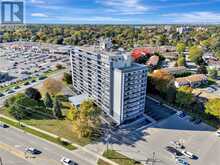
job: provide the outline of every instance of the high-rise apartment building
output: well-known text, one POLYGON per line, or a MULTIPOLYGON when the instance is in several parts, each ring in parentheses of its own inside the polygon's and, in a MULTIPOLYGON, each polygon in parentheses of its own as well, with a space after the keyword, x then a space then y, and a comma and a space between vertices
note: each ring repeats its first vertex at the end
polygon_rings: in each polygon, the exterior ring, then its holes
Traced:
POLYGON ((106 51, 97 47, 84 47, 82 48, 73 48, 71 51, 71 62, 72 72, 73 86, 79 94, 85 94, 89 97, 95 100, 96 104, 111 117, 115 121, 119 124, 128 122, 133 121, 142 116, 144 112, 145 108, 146 91, 147 75, 147 69, 145 65, 142 65, 132 62, 131 56, 122 52, 106 51))

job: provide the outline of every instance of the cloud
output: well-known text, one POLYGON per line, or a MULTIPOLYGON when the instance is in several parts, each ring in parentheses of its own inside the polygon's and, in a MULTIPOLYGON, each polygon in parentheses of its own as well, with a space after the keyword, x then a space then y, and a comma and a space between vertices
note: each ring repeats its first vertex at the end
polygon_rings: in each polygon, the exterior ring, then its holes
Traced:
POLYGON ((66 22, 70 22, 74 23, 74 21, 87 22, 101 22, 99 23, 104 22, 126 22, 130 21, 129 19, 125 18, 119 18, 100 16, 83 17, 70 17, 62 16, 58 16, 54 18, 57 19, 60 21, 66 22))
POLYGON ((49 16, 47 14, 41 13, 32 13, 31 16, 34 17, 40 17, 47 18, 49 16))
POLYGON ((31 0, 31 3, 37 5, 42 5, 46 4, 46 2, 42 0, 31 0))
POLYGON ((97 0, 96 2, 103 5, 104 6, 110 8, 105 11, 107 11, 112 12, 120 14, 128 15, 139 14, 143 14, 151 9, 150 7, 145 5, 139 0, 108 0, 102 1, 104 0, 97 0))
POLYGON ((170 17, 168 19, 172 21, 172 22, 181 23, 220 23, 220 13, 210 12, 205 11, 203 12, 199 12, 183 13, 171 13, 162 15, 162 16, 166 17, 170 17))

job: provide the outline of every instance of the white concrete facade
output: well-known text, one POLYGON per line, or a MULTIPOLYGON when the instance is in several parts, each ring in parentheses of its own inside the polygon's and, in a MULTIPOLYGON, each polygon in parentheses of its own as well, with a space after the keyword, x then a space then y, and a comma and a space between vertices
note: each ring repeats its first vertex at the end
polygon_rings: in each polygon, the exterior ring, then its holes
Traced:
POLYGON ((78 94, 85 94, 89 97, 95 100, 96 104, 116 122, 119 124, 134 120, 143 115, 145 106, 146 93, 147 73, 147 69, 145 65, 136 64, 132 62, 130 56, 123 53, 117 52, 111 52, 101 51, 97 49, 92 52, 87 49, 77 48, 73 48, 70 55, 71 61, 73 85, 78 94))

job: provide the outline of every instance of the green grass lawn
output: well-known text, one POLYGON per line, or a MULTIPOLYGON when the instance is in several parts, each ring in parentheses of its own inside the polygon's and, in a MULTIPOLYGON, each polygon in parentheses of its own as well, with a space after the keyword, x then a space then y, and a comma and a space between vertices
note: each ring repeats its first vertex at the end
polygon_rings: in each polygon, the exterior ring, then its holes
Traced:
MULTIPOLYGON (((141 165, 141 163, 132 159, 129 158, 121 154, 114 150, 108 150, 104 152, 103 156, 119 164, 120 165, 141 165)), ((109 165, 109 164, 101 160, 99 160, 98 163, 98 165, 109 165)))
MULTIPOLYGON (((73 142, 83 146, 92 142, 92 139, 88 138, 79 138, 76 133, 75 134, 72 128, 72 122, 68 120, 49 119, 44 119, 38 118, 40 119, 32 119, 24 120, 20 121, 23 122, 27 124, 28 125, 44 130, 54 134, 60 137, 65 138, 73 142)), ((2 108, 1 110, 0 108, 0 114, 2 114, 9 117, 15 119, 8 113, 6 108, 2 108)))
POLYGON ((81 145, 85 145, 90 143, 92 141, 88 138, 79 138, 76 133, 74 133, 72 126, 72 122, 68 120, 56 120, 52 119, 46 120, 37 120, 32 119, 28 120, 23 120, 21 121, 31 126, 33 126, 43 130, 47 131, 56 135, 60 137, 66 138, 67 139, 73 142, 81 145))

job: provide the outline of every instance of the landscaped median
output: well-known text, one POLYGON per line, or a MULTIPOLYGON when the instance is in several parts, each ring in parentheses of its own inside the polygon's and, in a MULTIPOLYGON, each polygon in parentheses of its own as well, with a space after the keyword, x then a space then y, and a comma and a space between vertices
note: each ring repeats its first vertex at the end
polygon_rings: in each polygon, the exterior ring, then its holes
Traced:
POLYGON ((0 121, 1 121, 7 124, 17 128, 34 135, 44 139, 48 141, 52 142, 64 147, 69 150, 73 150, 77 148, 69 141, 65 139, 59 137, 55 135, 39 129, 28 125, 18 121, 10 118, 3 115, 0 115, 0 121))

